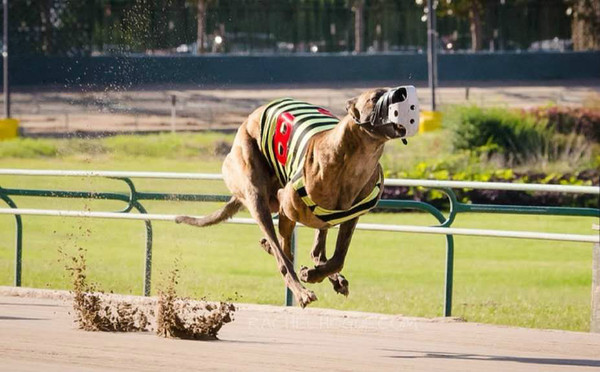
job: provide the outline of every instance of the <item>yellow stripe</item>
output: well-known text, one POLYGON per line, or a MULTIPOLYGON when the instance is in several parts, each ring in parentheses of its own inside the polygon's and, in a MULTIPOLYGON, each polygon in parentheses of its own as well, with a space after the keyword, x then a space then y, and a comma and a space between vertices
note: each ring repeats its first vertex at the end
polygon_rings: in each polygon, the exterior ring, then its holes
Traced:
POLYGON ((273 147, 272 141, 269 140, 273 138, 276 127, 276 121, 279 116, 284 112, 289 111, 298 106, 305 105, 301 102, 295 102, 288 107, 283 107, 290 104, 290 100, 285 102, 282 102, 271 110, 270 111, 270 116, 268 117, 269 123, 268 130, 266 136, 266 151, 269 156, 270 161, 281 184, 286 184, 286 179, 285 169, 279 166, 279 164, 275 156, 275 150, 273 147))
MULTIPOLYGON (((356 207, 370 202, 378 197, 381 191, 383 183, 383 175, 380 173, 379 181, 369 195, 362 199, 360 202, 353 205, 346 210, 329 210, 318 206, 314 209, 313 214, 318 217, 330 215, 336 213, 342 213, 356 207)), ((333 226, 350 220, 370 211, 373 208, 369 208, 355 212, 350 215, 338 218, 338 219, 327 221, 330 226, 333 226)), ((304 177, 300 177, 293 185, 295 190, 305 186, 304 181, 304 177)), ((307 195, 301 198, 306 205, 310 207, 317 204, 307 195)))
MULTIPOLYGON (((266 129, 270 128, 271 124, 272 116, 270 115, 277 106, 279 106, 284 100, 287 104, 291 98, 281 98, 283 99, 275 100, 268 104, 268 106, 276 102, 279 102, 270 107, 264 112, 263 113, 261 117, 261 123, 262 121, 262 116, 266 116, 265 121, 265 125, 261 130, 266 128, 266 129)), ((264 135, 269 132, 263 130, 261 133, 261 137, 262 149, 267 149, 266 144, 268 140, 268 136, 264 135)))
POLYGON ((289 168, 289 173, 292 178, 297 172, 301 171, 303 164, 304 164, 305 156, 300 156, 303 150, 306 146, 309 140, 317 133, 331 129, 335 127, 337 124, 336 122, 335 124, 325 125, 314 128, 307 133, 298 147, 296 153, 293 163, 289 168))

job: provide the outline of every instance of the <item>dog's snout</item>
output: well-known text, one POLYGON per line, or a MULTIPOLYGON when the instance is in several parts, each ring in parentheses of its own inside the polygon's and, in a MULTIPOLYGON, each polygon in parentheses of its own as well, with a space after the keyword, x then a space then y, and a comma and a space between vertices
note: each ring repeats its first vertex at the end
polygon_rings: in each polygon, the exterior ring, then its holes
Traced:
POLYGON ((407 131, 405 127, 401 125, 398 125, 396 126, 399 133, 400 137, 404 137, 406 135, 407 131))

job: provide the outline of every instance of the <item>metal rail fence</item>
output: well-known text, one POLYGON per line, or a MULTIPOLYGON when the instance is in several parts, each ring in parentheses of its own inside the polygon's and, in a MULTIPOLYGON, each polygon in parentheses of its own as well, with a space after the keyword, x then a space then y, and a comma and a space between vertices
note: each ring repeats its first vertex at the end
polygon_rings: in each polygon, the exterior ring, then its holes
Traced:
MULTIPOLYGON (((109 178, 124 181, 130 193, 53 190, 37 189, 6 188, 0 187, 0 199, 4 200, 10 208, 0 209, 0 214, 14 215, 16 223, 15 264, 14 286, 20 286, 22 273, 23 229, 22 216, 28 215, 141 220, 145 221, 146 233, 144 277, 143 295, 150 295, 152 260, 152 220, 167 221, 174 221, 176 215, 149 214, 141 202, 146 200, 163 201, 189 201, 222 202, 229 200, 229 195, 165 193, 138 191, 131 178, 143 178, 181 180, 222 180, 222 176, 217 174, 152 172, 80 171, 4 169, 0 169, 0 176, 90 177, 109 178), (27 209, 19 209, 11 197, 84 198, 122 201, 127 204, 125 208, 116 212, 103 212, 27 209), (129 214, 134 208, 139 214, 129 214)), ((575 186, 481 182, 440 181, 406 179, 386 179, 384 185, 393 186, 426 187, 439 190, 449 198, 450 208, 447 218, 439 209, 426 202, 403 200, 380 200, 378 207, 384 209, 410 209, 428 212, 438 220, 439 224, 432 227, 362 223, 357 225, 358 230, 386 231, 391 232, 407 232, 446 235, 446 252, 443 315, 450 316, 452 312, 452 298, 454 255, 454 235, 482 236, 512 238, 600 243, 600 237, 596 235, 563 234, 522 231, 513 231, 455 228, 450 227, 458 213, 493 213, 591 217, 600 218, 600 208, 552 207, 504 205, 469 204, 459 202, 453 190, 458 188, 540 192, 579 193, 600 195, 600 188, 592 186, 575 186)), ((232 218, 227 222, 239 224, 255 224, 255 220, 248 218, 232 218)), ((291 292, 286 288, 285 304, 291 307, 293 300, 291 292)), ((296 251, 294 238, 292 251, 296 251)))

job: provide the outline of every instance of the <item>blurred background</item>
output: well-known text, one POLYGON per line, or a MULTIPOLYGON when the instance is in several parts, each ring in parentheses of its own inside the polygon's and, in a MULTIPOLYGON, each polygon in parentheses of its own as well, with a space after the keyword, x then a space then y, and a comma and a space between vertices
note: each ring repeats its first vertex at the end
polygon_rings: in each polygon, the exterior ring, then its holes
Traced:
MULTIPOLYGON (((423 87, 427 82, 427 31, 428 9, 426 0, 13 0, 8 0, 8 35, 10 83, 14 92, 11 108, 13 116, 21 120, 21 133, 29 135, 82 132, 92 133, 170 130, 171 124, 182 130, 225 129, 237 126, 253 108, 273 98, 290 94, 328 107, 339 115, 343 113, 344 101, 369 86, 411 84, 423 87)), ((485 106, 501 104, 529 107, 550 102, 580 104, 595 88, 600 77, 600 21, 598 0, 440 0, 433 3, 437 20, 437 61, 438 104, 473 102, 485 106)), ((423 107, 431 107, 430 94, 421 89, 423 107)))

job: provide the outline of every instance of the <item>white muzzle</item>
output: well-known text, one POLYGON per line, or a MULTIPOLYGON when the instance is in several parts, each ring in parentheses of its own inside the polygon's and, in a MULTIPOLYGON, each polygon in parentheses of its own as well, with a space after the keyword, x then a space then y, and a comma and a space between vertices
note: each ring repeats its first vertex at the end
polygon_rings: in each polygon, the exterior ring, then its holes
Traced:
POLYGON ((388 121, 402 126, 406 129, 406 133, 404 137, 410 137, 415 135, 418 133, 419 125, 419 104, 415 86, 401 86, 396 88, 391 89, 386 95, 391 94, 390 100, 388 106, 388 121))

